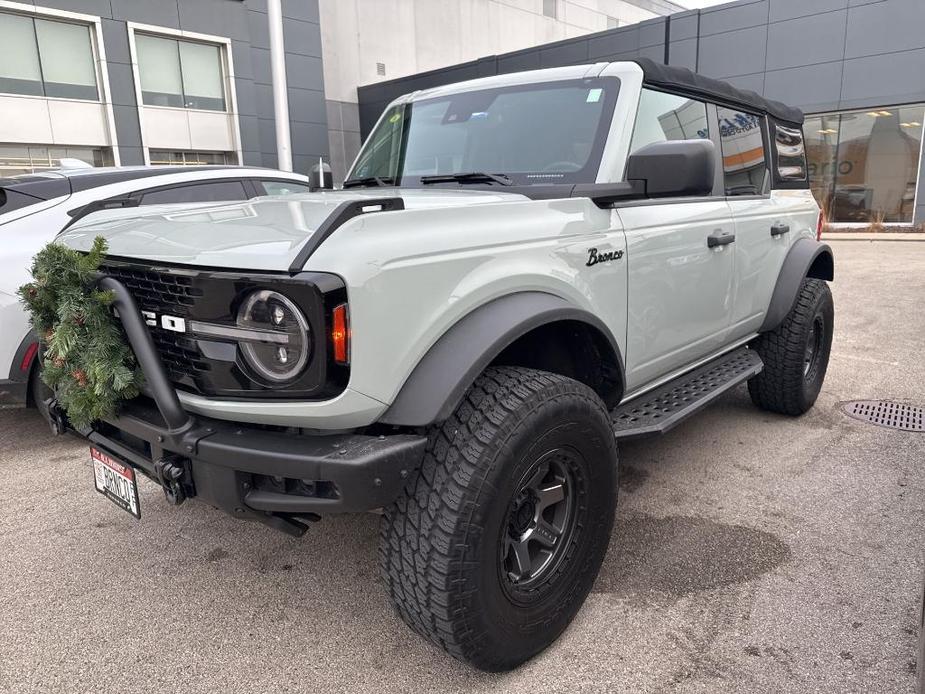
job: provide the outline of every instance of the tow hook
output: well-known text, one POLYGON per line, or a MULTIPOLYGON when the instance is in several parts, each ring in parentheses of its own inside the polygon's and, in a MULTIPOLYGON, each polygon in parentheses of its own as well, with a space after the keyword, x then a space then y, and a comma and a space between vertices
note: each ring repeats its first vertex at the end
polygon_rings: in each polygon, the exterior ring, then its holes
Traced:
POLYGON ((52 433, 57 436, 65 433, 67 429, 67 418, 65 412, 58 402, 56 398, 52 397, 45 401, 48 414, 48 420, 52 433))
POLYGON ((192 480, 188 461, 177 456, 163 457, 155 462, 155 471, 158 479, 164 491, 166 499, 171 504, 179 507, 188 497, 193 495, 192 488, 192 480))

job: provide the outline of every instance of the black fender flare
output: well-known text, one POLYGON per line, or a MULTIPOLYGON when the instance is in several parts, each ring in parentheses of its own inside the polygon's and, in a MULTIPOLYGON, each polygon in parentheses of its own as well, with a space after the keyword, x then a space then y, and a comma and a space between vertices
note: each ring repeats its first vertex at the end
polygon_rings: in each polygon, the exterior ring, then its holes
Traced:
POLYGON ((796 241, 790 249, 780 271, 763 324, 759 327, 759 332, 767 332, 778 327, 795 304, 802 281, 808 277, 830 281, 834 279, 834 257, 829 245, 808 238, 801 238, 796 241))
POLYGON ((435 342, 415 367, 389 408, 379 420, 387 425, 424 426, 447 419, 462 399, 466 391, 487 366, 510 344, 537 327, 560 321, 575 321, 587 324, 602 334, 610 344, 619 365, 621 383, 625 383, 624 364, 617 342, 602 320, 592 313, 574 306, 561 297, 538 291, 526 291, 500 297, 478 307, 458 321, 435 342))

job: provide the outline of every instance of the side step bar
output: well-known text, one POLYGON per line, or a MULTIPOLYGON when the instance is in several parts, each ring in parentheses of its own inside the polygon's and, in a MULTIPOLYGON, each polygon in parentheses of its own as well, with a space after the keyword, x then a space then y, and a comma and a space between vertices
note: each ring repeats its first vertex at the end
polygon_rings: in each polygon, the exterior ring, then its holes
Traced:
POLYGON ((666 432, 694 413, 712 402, 724 393, 761 372, 763 364, 757 353, 743 347, 719 357, 696 369, 677 378, 654 390, 615 408, 611 412, 615 436, 619 439, 628 439, 666 432))

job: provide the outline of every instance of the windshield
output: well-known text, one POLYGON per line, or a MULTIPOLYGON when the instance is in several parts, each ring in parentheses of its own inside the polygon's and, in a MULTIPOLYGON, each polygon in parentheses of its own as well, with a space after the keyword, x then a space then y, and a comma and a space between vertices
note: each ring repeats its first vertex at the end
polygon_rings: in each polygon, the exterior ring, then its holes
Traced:
MULTIPOLYGON (((477 173, 505 174, 514 184, 557 183, 591 183, 595 181, 619 86, 615 78, 563 81, 502 87, 461 93, 394 106, 386 112, 364 146, 347 180, 369 179, 369 185, 389 184, 415 186, 428 183, 427 177, 477 173)), ((469 179, 473 182, 485 183, 485 179, 469 179)))

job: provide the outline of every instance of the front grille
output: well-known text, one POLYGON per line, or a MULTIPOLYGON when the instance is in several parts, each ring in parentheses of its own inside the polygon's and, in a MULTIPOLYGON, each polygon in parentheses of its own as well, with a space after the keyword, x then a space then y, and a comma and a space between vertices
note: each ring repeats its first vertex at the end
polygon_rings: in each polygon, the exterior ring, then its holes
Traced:
MULTIPOLYGON (((173 272, 165 272, 118 264, 106 264, 101 269, 108 275, 122 282, 129 290, 141 310, 154 312, 158 316, 164 314, 188 318, 195 317, 196 301, 203 296, 203 290, 193 286, 194 280, 192 275, 173 272)), ((160 355, 169 379, 177 386, 195 392, 202 392, 197 379, 210 371, 210 365, 200 352, 194 341, 178 333, 163 329, 159 324, 151 327, 150 332, 155 345, 160 355)))
POLYGON ((142 310, 149 310, 184 317, 190 316, 197 301, 203 294, 202 290, 193 286, 193 277, 186 275, 148 270, 118 265, 107 265, 102 268, 105 273, 123 283, 129 290, 142 310))

